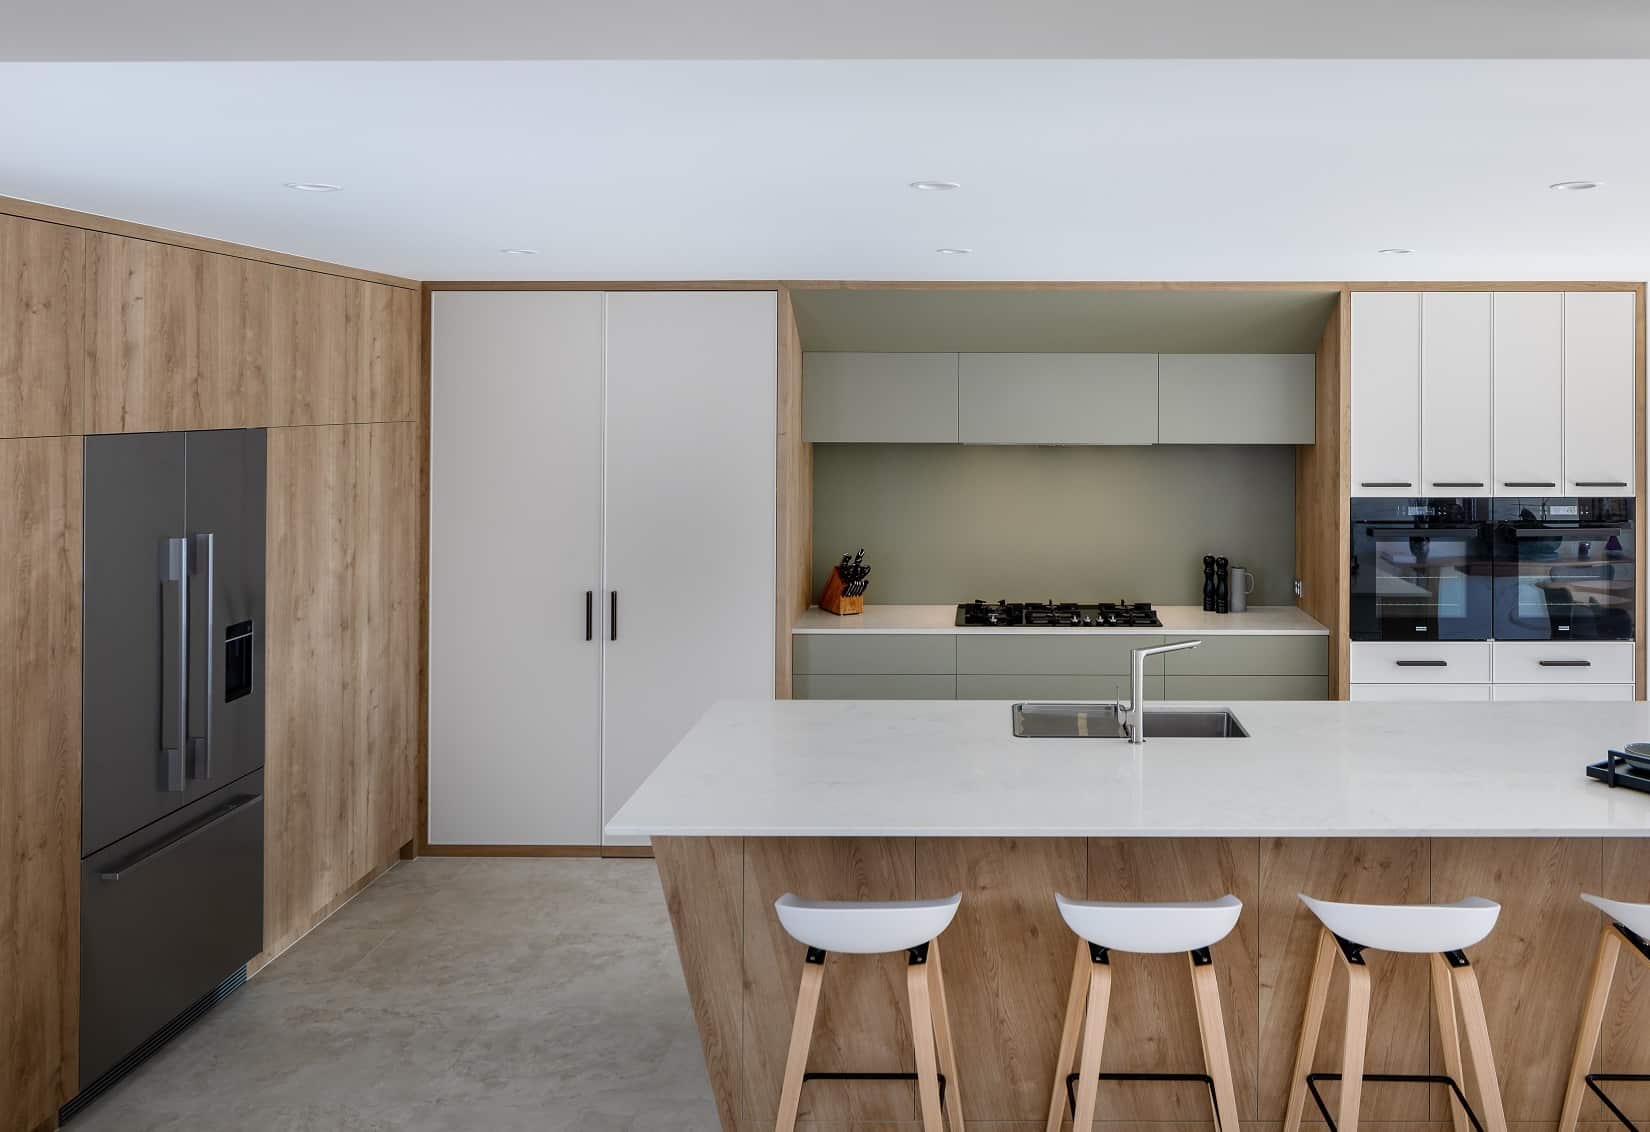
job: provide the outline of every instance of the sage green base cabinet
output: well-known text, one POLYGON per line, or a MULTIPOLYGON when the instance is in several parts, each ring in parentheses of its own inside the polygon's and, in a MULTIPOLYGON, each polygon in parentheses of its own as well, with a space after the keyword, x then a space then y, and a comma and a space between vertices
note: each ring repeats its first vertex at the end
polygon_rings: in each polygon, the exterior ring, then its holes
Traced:
MULTIPOLYGON (((800 699, 965 699, 1105 701, 1127 696, 1130 650, 1197 638, 1173 635, 1055 633, 797 634, 793 637, 794 697, 800 699)), ((1201 647, 1147 659, 1147 699, 1202 700, 1327 699, 1328 636, 1318 635, 1256 635, 1206 636, 1201 647)))

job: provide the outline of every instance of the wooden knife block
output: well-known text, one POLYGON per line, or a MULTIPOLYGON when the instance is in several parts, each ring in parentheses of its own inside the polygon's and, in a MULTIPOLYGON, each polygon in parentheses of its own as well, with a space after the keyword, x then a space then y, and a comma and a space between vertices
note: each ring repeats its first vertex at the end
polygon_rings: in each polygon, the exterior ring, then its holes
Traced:
POLYGON ((864 604, 863 594, 850 596, 844 593, 845 586, 837 569, 833 568, 817 603, 822 610, 839 615, 863 614, 864 604))

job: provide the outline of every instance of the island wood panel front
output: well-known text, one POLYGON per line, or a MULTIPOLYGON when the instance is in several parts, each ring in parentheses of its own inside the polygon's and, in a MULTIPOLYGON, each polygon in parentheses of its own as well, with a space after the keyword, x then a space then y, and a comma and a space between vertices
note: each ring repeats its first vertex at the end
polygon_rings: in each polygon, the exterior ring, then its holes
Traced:
MULTIPOLYGON (((1298 892, 1352 901, 1421 903, 1478 893, 1503 903, 1501 920, 1488 940, 1468 951, 1480 976, 1509 1121, 1515 1129, 1554 1129, 1601 917, 1578 899, 1581 890, 1650 901, 1650 840, 1618 839, 932 839, 655 839, 655 850, 701 1031, 727 1032, 738 999, 741 1057, 733 1058, 721 1040, 711 1061, 716 1096, 741 1098, 737 1113, 723 1104, 723 1129, 764 1132, 772 1126, 803 950, 782 933, 770 903, 782 892, 837 899, 964 894, 963 908, 944 938, 947 981, 967 1120, 992 1132, 1043 1128, 1074 942, 1052 906, 1056 890, 1101 899, 1203 899, 1231 891, 1246 903, 1237 930, 1214 948, 1243 1123, 1272 1132, 1281 1126, 1319 924, 1298 901, 1298 892), (740 843, 744 870, 733 867, 740 843)), ((1105 1070, 1200 1070, 1196 1020, 1182 957, 1116 956, 1105 1070)), ((910 1056, 898 956, 882 961, 834 956, 825 983, 839 995, 817 1032, 811 1069, 908 1069, 910 1056)), ((1428 958, 1370 952, 1373 1000, 1367 1064, 1370 1072, 1444 1073, 1431 1016, 1428 958)), ((910 1087, 816 1082, 804 1089, 802 1126, 817 1132, 915 1132, 917 1115, 897 1112, 910 1087)), ((1208 1129, 1207 1100, 1192 1085, 1107 1083, 1102 1089, 1101 1125, 1115 1132, 1208 1129)), ((1625 957, 1605 1022, 1597 1064, 1613 1072, 1650 1072, 1650 982, 1637 959, 1625 957)), ((1449 1132, 1448 1098, 1440 1088, 1391 1083, 1366 1085, 1362 1124, 1375 1132, 1449 1132)), ((1344 976, 1335 976, 1315 1069, 1338 1071, 1344 976)), ((1619 1086, 1631 1113, 1650 1113, 1650 1086, 1619 1086)), ((1582 1128, 1603 1132, 1603 1108, 1589 1099, 1582 1128)), ((1309 1105, 1307 1126, 1324 1127, 1309 1105)))
POLYGON ((0 561, 7 563, 7 580, 0 592, 0 796, 0 1129, 29 1129, 50 1118, 78 1088, 82 498, 82 441, 78 438, 0 439, 0 561))

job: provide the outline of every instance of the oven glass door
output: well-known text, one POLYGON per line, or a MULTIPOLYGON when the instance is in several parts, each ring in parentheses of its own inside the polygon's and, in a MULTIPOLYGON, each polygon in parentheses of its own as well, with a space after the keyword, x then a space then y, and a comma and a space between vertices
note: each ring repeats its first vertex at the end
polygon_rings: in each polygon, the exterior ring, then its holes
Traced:
POLYGON ((1353 500, 1351 637, 1362 640, 1484 640, 1490 637, 1492 565, 1487 527, 1476 500, 1364 500, 1353 500))
POLYGON ((1615 499, 1496 500, 1494 621, 1497 640, 1632 640, 1634 633, 1635 563, 1631 500, 1615 499))

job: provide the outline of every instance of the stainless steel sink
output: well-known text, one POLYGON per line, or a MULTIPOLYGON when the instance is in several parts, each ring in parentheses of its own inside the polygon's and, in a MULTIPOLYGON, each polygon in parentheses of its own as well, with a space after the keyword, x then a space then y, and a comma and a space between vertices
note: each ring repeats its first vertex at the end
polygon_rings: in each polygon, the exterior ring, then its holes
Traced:
MULTIPOLYGON (((1013 733, 1018 737, 1086 738, 1122 740, 1128 736, 1117 704, 1102 702, 1077 704, 1043 703, 1018 703, 1013 706, 1013 733)), ((1144 712, 1144 735, 1148 743, 1154 738, 1248 738, 1248 733, 1234 714, 1228 709, 1187 709, 1147 706, 1144 712)))

